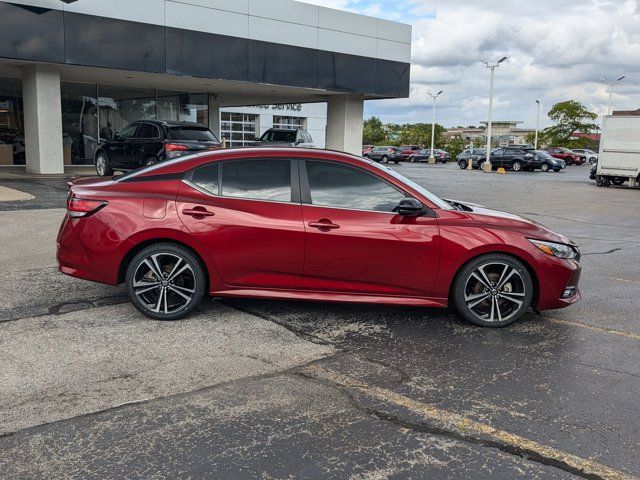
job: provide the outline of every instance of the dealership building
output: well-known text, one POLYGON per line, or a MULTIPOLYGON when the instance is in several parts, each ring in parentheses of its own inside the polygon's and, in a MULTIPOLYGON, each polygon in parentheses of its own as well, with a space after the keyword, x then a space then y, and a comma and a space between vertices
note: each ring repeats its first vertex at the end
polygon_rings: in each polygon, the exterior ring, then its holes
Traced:
POLYGON ((0 3, 0 165, 25 164, 29 173, 60 174, 68 164, 91 164, 97 145, 134 120, 148 119, 201 122, 234 147, 249 142, 269 128, 302 128, 308 130, 317 146, 359 153, 362 140, 363 101, 409 96, 411 40, 411 26, 390 21, 287 0, 24 0, 0 3))

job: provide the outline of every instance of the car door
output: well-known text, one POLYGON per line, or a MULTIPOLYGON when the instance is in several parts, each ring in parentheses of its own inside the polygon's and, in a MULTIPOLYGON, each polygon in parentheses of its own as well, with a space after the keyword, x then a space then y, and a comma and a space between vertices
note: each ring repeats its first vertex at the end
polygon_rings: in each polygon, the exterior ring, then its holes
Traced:
POLYGON ((160 139, 160 132, 157 126, 152 123, 141 123, 136 133, 135 138, 130 141, 130 147, 129 158, 130 168, 137 168, 144 165, 149 161, 155 161, 159 151, 160 139))
POLYGON ((129 169, 130 159, 130 142, 134 139, 140 123, 132 123, 126 127, 114 137, 114 139, 109 142, 109 152, 108 152, 111 162, 114 167, 125 168, 129 169))
POLYGON ((177 200, 178 215, 196 241, 200 243, 216 267, 216 273, 227 286, 248 288, 277 289, 300 289, 305 245, 305 232, 299 195, 299 178, 297 172, 297 162, 288 159, 274 158, 257 158, 232 160, 209 164, 189 172, 179 189, 177 200))
POLYGON ((305 289, 328 292, 344 292, 368 295, 414 296, 430 296, 438 269, 439 257, 439 230, 436 218, 432 216, 404 217, 393 212, 398 203, 408 195, 383 179, 361 168, 328 161, 316 159, 301 161, 301 180, 303 203, 303 217, 306 229, 306 250, 303 283, 305 289))
POLYGON ((502 149, 498 149, 491 153, 491 162, 494 167, 500 167, 503 165, 504 157, 504 150, 502 149))

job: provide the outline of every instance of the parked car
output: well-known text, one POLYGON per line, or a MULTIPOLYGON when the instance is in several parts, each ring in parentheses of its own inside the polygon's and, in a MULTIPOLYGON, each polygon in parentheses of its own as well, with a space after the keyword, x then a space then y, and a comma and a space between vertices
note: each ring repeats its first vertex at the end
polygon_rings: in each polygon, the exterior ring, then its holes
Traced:
POLYGON ((548 152, 541 150, 528 150, 524 158, 530 160, 529 164, 523 166, 523 170, 532 170, 539 169, 545 172, 550 171, 559 172, 567 167, 564 160, 557 159, 551 156, 548 152))
POLYGON ((464 169, 468 168, 468 164, 471 159, 472 164, 472 168, 477 169, 481 167, 479 160, 486 156, 486 149, 467 149, 462 152, 457 156, 456 160, 460 168, 464 169))
POLYGON ((572 149, 573 152, 586 157, 588 162, 592 165, 598 160, 599 154, 591 150, 587 149, 572 149))
POLYGON ((366 154, 370 152, 374 147, 373 145, 363 145, 362 150, 362 155, 363 157, 367 155, 366 154))
POLYGON ((364 155, 364 157, 373 160, 384 163, 392 162, 398 165, 404 158, 397 147, 389 146, 381 146, 379 147, 374 147, 371 151, 364 155))
POLYGON ((548 147, 543 149, 545 151, 555 158, 564 160, 566 165, 582 165, 586 161, 586 157, 582 155, 575 153, 571 150, 566 148, 560 147, 548 147))
POLYGON ((57 258, 61 273, 111 285, 124 284, 134 306, 142 313, 157 320, 179 320, 194 311, 205 295, 220 297, 262 297, 439 307, 454 306, 462 317, 480 326, 501 327, 520 319, 530 306, 537 311, 567 307, 579 300, 580 251, 568 238, 524 218, 457 201, 445 201, 388 167, 354 156, 332 151, 285 148, 243 148, 185 157, 107 180, 84 178, 71 182, 66 214, 57 239, 57 258))
POLYGON ((408 160, 412 155, 420 153, 421 147, 417 145, 401 145, 399 148, 400 152, 403 156, 404 160, 408 160))
POLYGON ((189 154, 220 148, 220 143, 213 133, 205 126, 197 123, 144 120, 131 123, 120 132, 115 134, 112 139, 105 140, 98 147, 95 154, 95 167, 99 176, 112 176, 115 171, 125 171, 134 170, 144 166, 148 166, 189 154))
MULTIPOLYGON (((424 162, 428 161, 431 155, 431 149, 423 149, 416 153, 411 154, 408 159, 411 163, 418 162, 424 162)), ((441 163, 445 164, 447 161, 451 160, 451 155, 447 152, 443 150, 434 149, 433 153, 436 163, 441 163)))
POLYGON ((275 129, 273 128, 266 131, 260 138, 256 145, 259 146, 286 146, 306 148, 314 148, 315 146, 312 137, 306 130, 298 129, 275 129))
MULTIPOLYGON (((533 156, 528 153, 532 151, 518 147, 504 147, 493 150, 490 158, 493 168, 501 168, 510 169, 517 172, 524 170, 533 170, 535 167, 536 161, 533 156)), ((481 165, 486 161, 486 154, 484 156, 478 159, 478 164, 481 165)))

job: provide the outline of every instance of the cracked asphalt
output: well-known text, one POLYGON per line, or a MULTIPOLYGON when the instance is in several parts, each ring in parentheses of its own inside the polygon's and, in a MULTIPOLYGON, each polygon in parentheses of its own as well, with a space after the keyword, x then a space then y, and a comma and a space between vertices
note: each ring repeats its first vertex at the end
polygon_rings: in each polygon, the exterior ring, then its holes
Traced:
POLYGON ((0 204, 0 360, 0 478, 159 478, 342 478, 365 479, 410 478, 638 478, 640 474, 640 323, 639 319, 640 191, 623 188, 600 189, 588 179, 588 167, 570 167, 560 174, 525 173, 501 175, 461 171, 455 166, 401 164, 398 170, 445 198, 466 200, 528 216, 575 239, 583 250, 582 302, 570 309, 529 315, 506 330, 486 330, 465 323, 447 311, 366 305, 252 300, 207 301, 188 321, 163 324, 144 318, 126 302, 123 290, 75 280, 58 274, 55 267, 55 236, 64 211, 65 179, 1 178, 0 185, 31 193, 35 200, 0 204))

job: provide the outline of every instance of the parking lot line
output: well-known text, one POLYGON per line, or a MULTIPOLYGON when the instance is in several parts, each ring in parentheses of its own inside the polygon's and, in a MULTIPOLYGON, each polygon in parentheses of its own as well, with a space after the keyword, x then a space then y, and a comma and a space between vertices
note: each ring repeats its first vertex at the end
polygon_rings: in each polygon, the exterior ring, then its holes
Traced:
POLYGON ((542 318, 549 322, 559 324, 566 325, 574 327, 586 329, 594 332, 618 336, 635 340, 640 340, 640 335, 638 334, 611 329, 599 327, 580 322, 565 320, 553 317, 543 315, 542 318))
POLYGON ((352 391, 357 391, 371 398, 403 408, 414 414, 420 415, 438 431, 463 441, 469 441, 500 449, 545 464, 555 466, 565 471, 585 477, 605 480, 640 480, 640 478, 589 459, 582 458, 539 443, 509 432, 478 422, 459 414, 417 401, 396 392, 369 384, 316 365, 309 365, 300 370, 303 375, 330 383, 352 391))

